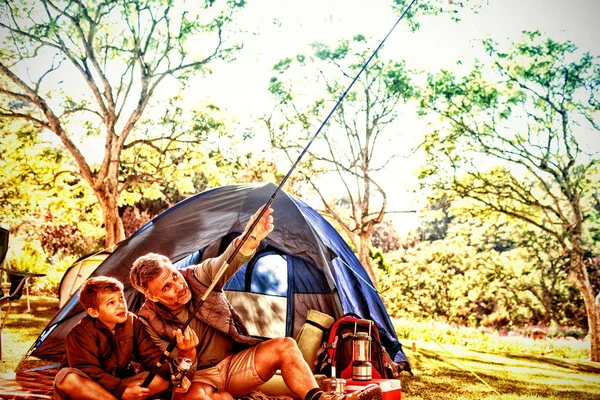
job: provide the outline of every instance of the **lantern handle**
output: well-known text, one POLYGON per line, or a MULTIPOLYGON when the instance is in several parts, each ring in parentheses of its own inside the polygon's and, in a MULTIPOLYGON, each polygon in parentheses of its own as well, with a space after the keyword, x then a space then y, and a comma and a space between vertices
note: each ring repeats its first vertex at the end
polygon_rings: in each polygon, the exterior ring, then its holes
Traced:
POLYGON ((357 327, 359 323, 367 324, 368 326, 368 331, 369 339, 371 336, 371 328, 374 323, 372 320, 362 319, 356 319, 355 323, 354 332, 354 336, 356 336, 357 332, 357 327))

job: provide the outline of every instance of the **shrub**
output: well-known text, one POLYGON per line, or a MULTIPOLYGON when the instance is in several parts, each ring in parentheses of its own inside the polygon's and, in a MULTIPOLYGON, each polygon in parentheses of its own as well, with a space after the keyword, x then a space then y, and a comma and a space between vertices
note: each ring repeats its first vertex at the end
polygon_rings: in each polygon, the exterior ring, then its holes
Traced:
POLYGON ((45 269, 46 255, 40 244, 37 242, 26 240, 20 237, 13 237, 11 240, 5 262, 7 264, 8 268, 20 271, 36 273, 45 273, 45 269))
MULTIPOLYGON (((532 340, 524 330, 525 336, 515 331, 503 336, 493 330, 452 325, 434 321, 415 321, 404 318, 396 318, 393 322, 397 335, 401 342, 405 340, 412 341, 419 340, 444 344, 456 344, 465 346, 476 350, 497 353, 504 353, 551 356, 569 359, 589 360, 589 340, 577 339, 575 335, 568 337, 559 337, 555 334, 549 333, 547 339, 532 340)), ((568 330, 562 327, 561 332, 576 332, 579 338, 584 333, 574 329, 568 330)))
POLYGON ((47 275, 43 277, 36 278, 32 285, 33 290, 35 294, 53 296, 58 296, 58 291, 60 283, 66 271, 77 259, 77 257, 72 255, 63 255, 52 262, 44 273, 47 275))
POLYGON ((77 256, 67 255, 60 252, 56 259, 51 262, 47 261, 47 256, 39 242, 27 239, 17 236, 13 236, 10 241, 9 248, 5 262, 5 266, 10 269, 26 272, 45 274, 45 276, 32 278, 29 281, 29 288, 30 294, 37 295, 57 295, 60 282, 67 268, 75 262, 77 256))

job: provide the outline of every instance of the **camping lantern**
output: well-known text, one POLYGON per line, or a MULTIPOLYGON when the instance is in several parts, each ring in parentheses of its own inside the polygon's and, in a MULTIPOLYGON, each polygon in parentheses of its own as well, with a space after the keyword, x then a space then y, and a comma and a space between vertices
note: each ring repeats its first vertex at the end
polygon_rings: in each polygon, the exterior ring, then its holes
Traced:
POLYGON ((355 332, 355 333, 352 339, 352 379, 359 381, 370 381, 372 378, 372 365, 370 361, 371 359, 371 348, 370 325, 369 323, 369 333, 365 332, 355 332))

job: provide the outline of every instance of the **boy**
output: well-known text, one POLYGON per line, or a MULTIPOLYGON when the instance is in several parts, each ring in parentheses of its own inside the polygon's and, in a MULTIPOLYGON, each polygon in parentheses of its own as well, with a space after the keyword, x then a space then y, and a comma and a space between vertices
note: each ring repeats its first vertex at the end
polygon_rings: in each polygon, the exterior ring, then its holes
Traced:
MULTIPOLYGON (((123 290, 123 284, 115 278, 100 276, 88 279, 82 286, 80 293, 80 302, 88 314, 66 336, 66 356, 68 364, 59 371, 54 381, 55 399, 92 399, 96 400, 113 399, 139 399, 155 395, 169 388, 170 370, 168 362, 163 364, 147 389, 140 386, 161 355, 161 350, 155 346, 141 321, 132 313, 128 312, 123 290), (137 374, 130 363, 134 359, 147 371, 137 374)), ((189 331, 184 335, 177 331, 178 345, 184 348, 195 345, 189 338, 189 331)), ((183 391, 189 386, 189 381, 185 377, 182 383, 183 391)))

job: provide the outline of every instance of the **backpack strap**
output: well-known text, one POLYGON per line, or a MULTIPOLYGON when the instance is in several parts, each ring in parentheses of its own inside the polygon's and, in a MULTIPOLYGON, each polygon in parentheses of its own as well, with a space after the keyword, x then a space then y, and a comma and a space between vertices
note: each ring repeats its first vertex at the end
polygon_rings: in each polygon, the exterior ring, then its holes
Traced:
POLYGON ((320 324, 314 321, 308 319, 304 322, 308 324, 316 327, 322 331, 325 332, 329 329, 320 324))

